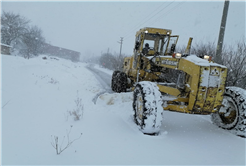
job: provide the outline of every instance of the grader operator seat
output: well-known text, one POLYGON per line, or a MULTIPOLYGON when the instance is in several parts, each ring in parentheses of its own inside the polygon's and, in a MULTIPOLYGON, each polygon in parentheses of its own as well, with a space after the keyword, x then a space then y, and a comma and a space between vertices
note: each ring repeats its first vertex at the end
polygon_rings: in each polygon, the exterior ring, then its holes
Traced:
POLYGON ((143 55, 147 55, 150 49, 149 44, 147 43, 145 43, 145 46, 142 50, 143 55))

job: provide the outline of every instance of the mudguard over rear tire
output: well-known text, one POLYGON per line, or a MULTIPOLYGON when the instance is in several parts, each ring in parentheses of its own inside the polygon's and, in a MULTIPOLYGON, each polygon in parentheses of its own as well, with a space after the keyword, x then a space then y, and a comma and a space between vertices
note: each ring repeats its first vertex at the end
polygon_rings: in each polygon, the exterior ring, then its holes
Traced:
POLYGON ((144 82, 140 82, 137 84, 133 93, 133 102, 134 118, 135 122, 139 127, 139 128, 143 133, 148 134, 155 134, 159 133, 162 122, 162 117, 163 109, 162 105, 161 94, 157 85, 152 82, 146 81, 142 81, 144 82))
POLYGON ((214 124, 222 128, 230 131, 230 132, 239 136, 246 137, 246 90, 236 87, 227 87, 225 91, 224 98, 222 104, 223 105, 220 109, 219 112, 212 114, 211 119, 214 124))

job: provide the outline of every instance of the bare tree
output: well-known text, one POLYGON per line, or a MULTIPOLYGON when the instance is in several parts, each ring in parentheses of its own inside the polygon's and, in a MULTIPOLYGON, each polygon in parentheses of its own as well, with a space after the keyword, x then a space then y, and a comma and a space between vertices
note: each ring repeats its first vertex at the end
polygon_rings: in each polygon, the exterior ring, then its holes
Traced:
POLYGON ((228 70, 227 79, 227 86, 235 86, 240 87, 246 89, 246 45, 244 41, 239 41, 236 46, 236 48, 232 46, 229 47, 225 49, 224 50, 222 53, 222 57, 223 65, 227 66, 228 70))
POLYGON ((15 14, 11 12, 4 12, 4 10, 1 16, 1 41, 6 44, 9 45, 14 44, 11 42, 16 42, 25 34, 27 30, 27 26, 30 21, 23 17, 18 14, 15 14))
POLYGON ((114 64, 115 60, 114 61, 114 56, 110 53, 103 53, 100 58, 99 61, 100 65, 102 65, 102 66, 111 70, 114 70, 114 66, 113 68, 114 64))
POLYGON ((115 52, 113 59, 112 58, 113 65, 113 69, 116 70, 121 71, 123 69, 123 65, 124 59, 126 56, 123 54, 116 54, 115 52))
POLYGON ((29 59, 31 55, 35 56, 41 53, 42 53, 45 40, 43 36, 42 37, 42 33, 41 29, 36 26, 29 26, 30 21, 24 17, 20 16, 19 14, 15 14, 11 12, 4 12, 4 10, 1 16, 1 40, 4 44, 11 45, 13 49, 13 51, 15 50, 19 50, 22 55, 24 55, 24 57, 29 59))
POLYGON ((116 70, 120 71, 122 70, 124 58, 127 57, 123 54, 120 54, 114 53, 114 55, 110 53, 105 53, 103 54, 102 54, 99 60, 100 65, 102 65, 102 66, 111 70, 116 70))
POLYGON ((28 29, 25 34, 24 34, 22 38, 23 48, 22 47, 21 52, 24 56, 24 57, 29 59, 32 56, 36 56, 41 53, 42 53, 43 45, 45 40, 43 36, 42 35, 42 31, 37 26, 33 26, 29 28, 28 29))
POLYGON ((185 53, 186 47, 187 46, 182 45, 184 46, 178 46, 177 44, 175 51, 179 53, 183 53, 181 54, 185 53))
POLYGON ((191 53, 197 55, 199 57, 203 57, 204 55, 208 55, 214 57, 215 57, 216 53, 216 47, 214 42, 209 42, 205 44, 202 42, 200 43, 196 43, 195 46, 192 46, 191 51, 191 53))

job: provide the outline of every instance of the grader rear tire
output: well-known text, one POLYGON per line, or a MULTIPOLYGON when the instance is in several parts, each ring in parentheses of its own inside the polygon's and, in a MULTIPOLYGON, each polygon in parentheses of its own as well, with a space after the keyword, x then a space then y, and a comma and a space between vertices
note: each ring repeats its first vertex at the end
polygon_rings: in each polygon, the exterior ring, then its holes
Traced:
POLYGON ((112 76, 111 85, 111 89, 116 92, 118 93, 125 92, 126 92, 127 88, 127 76, 124 72, 118 71, 114 71, 113 75, 112 76))
POLYGON ((162 116, 163 110, 162 105, 161 94, 158 87, 154 84, 154 83, 146 81, 142 81, 144 82, 139 82, 136 86, 134 90, 133 108, 134 112, 134 118, 135 122, 139 127, 140 130, 145 134, 154 135, 158 133, 159 133, 162 122, 162 116))
POLYGON ((114 71, 112 75, 111 84, 111 88, 114 92, 116 89, 116 83, 117 85, 116 75, 121 71, 114 71))
POLYGON ((223 105, 218 112, 211 115, 211 119, 214 124, 224 129, 228 130, 232 133, 239 136, 244 137, 246 137, 246 90, 236 87, 227 87, 225 91, 224 98, 222 104, 223 105))

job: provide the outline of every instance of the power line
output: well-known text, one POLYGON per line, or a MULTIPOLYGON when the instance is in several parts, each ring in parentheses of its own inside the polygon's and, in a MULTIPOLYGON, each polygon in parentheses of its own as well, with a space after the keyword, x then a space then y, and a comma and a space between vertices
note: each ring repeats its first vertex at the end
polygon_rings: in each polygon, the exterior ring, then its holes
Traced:
POLYGON ((170 3, 165 7, 158 12, 153 16, 141 24, 138 26, 140 26, 147 22, 155 16, 165 9, 172 4, 175 0, 170 3))
MULTIPOLYGON (((137 27, 141 27, 140 26, 147 22, 158 14, 172 4, 175 0, 171 2, 166 6, 160 10, 155 14, 148 19, 146 19, 148 20, 145 19, 149 17, 144 18, 143 20, 147 20, 146 21, 145 21, 142 23, 141 23, 134 27, 134 29, 130 30, 128 34, 124 36, 126 37, 124 38, 128 38, 128 37, 132 32, 133 30, 135 32, 137 27)), ((160 8, 160 6, 157 8, 156 9, 160 8)), ((161 5, 162 6, 164 3, 161 5)))
MULTIPOLYGON (((150 24, 154 23, 158 20, 159 20, 160 17, 163 17, 163 15, 167 16, 167 15, 173 11, 175 11, 173 9, 177 8, 179 6, 186 1, 182 1, 184 2, 181 2, 169 10, 164 13, 158 17, 157 18, 156 20, 151 22, 150 24)), ((136 31, 136 29, 133 30, 135 31, 132 31, 125 36, 125 39, 128 39, 131 35, 132 33, 136 31)), ((162 11, 167 7, 171 5, 171 2, 170 4, 161 10, 153 16, 150 18, 152 18, 158 14, 162 11)), ((151 19, 149 19, 143 23, 139 25, 139 27, 145 23, 151 19)), ((172 4, 174 2, 173 0, 172 4)))
POLYGON ((159 20, 160 17, 164 15, 166 16, 173 11, 175 10, 172 10, 178 7, 178 6, 185 2, 186 1, 181 2, 172 8, 168 11, 167 11, 164 13, 162 13, 164 14, 159 17, 154 21, 149 24, 155 23, 158 19, 159 20), (169 11, 170 11, 170 12, 169 13, 169 11))
MULTIPOLYGON (((149 16, 145 17, 140 21, 138 21, 140 22, 133 27, 135 27, 139 25, 139 23, 143 22, 146 18, 151 17, 151 15, 147 15, 149 16)), ((156 11, 158 9, 165 4, 165 2, 160 5, 160 6, 153 10, 154 11, 150 13, 152 13, 156 11)), ((127 24, 130 25, 132 23, 127 24)))

